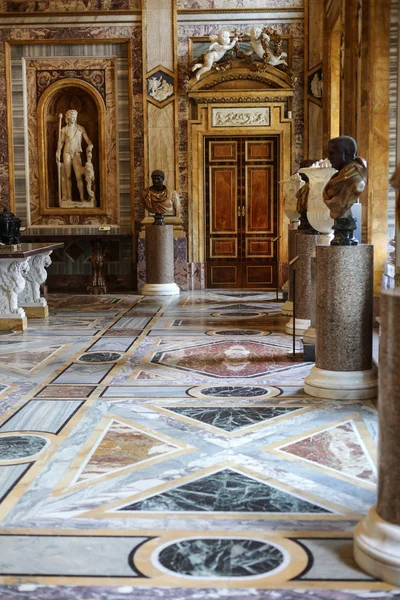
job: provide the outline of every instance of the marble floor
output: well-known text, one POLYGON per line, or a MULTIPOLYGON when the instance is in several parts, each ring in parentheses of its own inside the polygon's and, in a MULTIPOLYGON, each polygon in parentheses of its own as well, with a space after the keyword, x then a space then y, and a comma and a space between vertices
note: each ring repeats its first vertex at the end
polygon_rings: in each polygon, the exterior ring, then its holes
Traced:
POLYGON ((324 401, 307 396, 301 386, 312 365, 303 360, 299 338, 293 356, 292 339, 283 332, 287 318, 280 316, 280 304, 263 292, 198 291, 167 298, 132 296, 50 296, 50 318, 29 322, 29 329, 21 334, 4 332, 0 337, 0 550, 0 599, 134 600, 288 599, 309 598, 339 600, 400 597, 400 591, 359 571, 352 558, 352 535, 356 523, 375 501, 377 413, 374 402, 324 401))

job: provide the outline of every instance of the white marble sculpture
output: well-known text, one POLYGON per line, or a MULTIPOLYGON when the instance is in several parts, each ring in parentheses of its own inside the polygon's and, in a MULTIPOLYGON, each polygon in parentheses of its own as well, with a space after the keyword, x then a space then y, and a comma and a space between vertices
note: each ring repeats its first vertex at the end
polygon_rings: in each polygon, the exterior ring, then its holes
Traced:
POLYGON ((311 89, 312 95, 316 98, 322 98, 323 90, 323 84, 322 75, 320 79, 318 72, 316 73, 315 73, 313 78, 311 81, 311 89))
POLYGON ((251 38, 250 43, 251 49, 245 54, 249 56, 255 52, 259 57, 259 58, 263 59, 265 54, 266 48, 268 53, 267 60, 268 64, 275 66, 282 64, 287 66, 287 62, 286 60, 287 56, 287 52, 282 52, 278 55, 274 54, 269 47, 270 40, 270 36, 264 31, 259 27, 253 27, 250 32, 251 38))
POLYGON ((149 78, 148 83, 148 93, 151 97, 159 102, 163 102, 171 96, 173 95, 173 85, 161 76, 157 77, 153 77, 149 78))
POLYGON ((308 200, 307 218, 312 227, 321 234, 321 244, 325 245, 329 245, 333 235, 333 227, 334 221, 331 219, 329 211, 323 200, 323 190, 330 178, 338 171, 331 166, 330 160, 326 159, 315 162, 311 167, 300 169, 299 173, 304 173, 308 177, 310 184, 310 190, 308 200))
POLYGON ((218 36, 210 35, 210 40, 212 43, 210 44, 208 52, 205 53, 203 59, 203 63, 197 63, 192 67, 192 71, 198 70, 196 74, 196 80, 199 81, 201 75, 208 71, 213 67, 214 63, 222 59, 226 52, 234 47, 238 40, 238 36, 233 38, 232 42, 230 42, 230 32, 226 30, 219 32, 218 36))
POLYGON ((299 189, 305 185, 305 183, 297 172, 296 174, 290 176, 288 180, 284 180, 280 182, 282 186, 284 209, 286 216, 290 219, 292 228, 297 230, 299 223, 300 215, 297 211, 297 199, 296 195, 299 189))
POLYGON ((65 208, 88 207, 95 207, 94 193, 91 197, 89 201, 85 201, 83 174, 90 174, 91 179, 90 184, 90 189, 94 179, 94 173, 93 166, 90 168, 93 147, 92 143, 83 127, 77 123, 78 113, 76 110, 72 109, 67 111, 65 115, 66 125, 61 128, 63 116, 61 112, 59 116, 59 135, 56 154, 56 160, 58 168, 58 183, 59 205, 65 208), (87 144, 87 160, 89 160, 89 164, 88 168, 82 166, 81 154, 82 152, 82 138, 87 144), (72 195, 72 170, 74 173, 79 193, 80 201, 73 200, 72 195))
POLYGON ((51 252, 50 253, 33 256, 28 259, 30 268, 24 275, 26 283, 25 288, 20 293, 18 297, 18 304, 24 306, 47 306, 46 298, 40 297, 40 286, 47 280, 47 273, 46 268, 50 266, 51 262, 50 256, 51 252))
POLYGON ((25 316, 23 308, 18 307, 18 295, 24 290, 25 284, 25 276, 29 270, 29 265, 27 260, 3 259, 0 263, 0 313, 3 318, 7 316, 21 318, 25 316))

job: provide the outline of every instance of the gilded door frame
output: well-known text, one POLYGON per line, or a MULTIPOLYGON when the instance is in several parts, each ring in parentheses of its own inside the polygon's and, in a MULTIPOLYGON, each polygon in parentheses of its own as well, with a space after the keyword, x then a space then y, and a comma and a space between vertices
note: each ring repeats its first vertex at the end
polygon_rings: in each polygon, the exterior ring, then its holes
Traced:
MULTIPOLYGON (((233 98, 231 102, 217 103, 199 103, 197 107, 198 118, 189 120, 188 125, 189 138, 188 142, 189 160, 189 206, 188 247, 189 261, 195 263, 204 263, 206 256, 205 202, 204 193, 204 140, 206 136, 220 137, 233 136, 263 136, 278 135, 280 140, 280 166, 278 180, 283 181, 293 174, 294 168, 294 119, 285 116, 286 108, 284 102, 247 102, 243 104, 233 98), (212 109, 219 108, 227 109, 232 108, 256 108, 261 109, 269 109, 269 125, 220 127, 213 125, 212 114, 212 109)), ((288 252, 288 241, 287 226, 289 222, 284 212, 282 188, 278 185, 278 233, 281 237, 279 241, 279 284, 283 286, 283 264, 287 262, 288 252)))

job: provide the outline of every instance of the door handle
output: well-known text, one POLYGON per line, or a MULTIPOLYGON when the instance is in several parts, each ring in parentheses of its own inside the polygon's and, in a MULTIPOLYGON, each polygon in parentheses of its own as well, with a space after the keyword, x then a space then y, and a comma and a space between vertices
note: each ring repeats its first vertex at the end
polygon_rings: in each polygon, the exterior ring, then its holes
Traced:
POLYGON ((242 214, 241 212, 242 217, 245 217, 246 213, 246 209, 245 206, 242 206, 242 214))
POLYGON ((241 215, 241 208, 239 205, 237 208, 237 216, 240 217, 241 215))

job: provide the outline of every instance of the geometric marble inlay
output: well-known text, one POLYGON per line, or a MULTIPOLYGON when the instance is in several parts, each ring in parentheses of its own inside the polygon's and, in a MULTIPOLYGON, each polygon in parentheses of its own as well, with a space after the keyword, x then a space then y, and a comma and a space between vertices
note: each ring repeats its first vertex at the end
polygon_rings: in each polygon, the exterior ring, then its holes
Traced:
POLYGON ((208 375, 213 377, 230 378, 255 377, 287 369, 302 364, 302 361, 294 361, 292 357, 288 355, 287 349, 270 345, 264 342, 254 341, 216 341, 174 350, 174 349, 156 352, 151 359, 152 363, 163 365, 171 368, 208 375))
POLYGON ((30 373, 64 346, 60 345, 52 345, 42 349, 39 348, 19 350, 20 351, 4 352, 0 353, 0 367, 4 366, 10 369, 30 373))
POLYGON ((228 432, 231 432, 241 428, 246 427, 269 420, 300 409, 296 408, 264 407, 259 408, 255 407, 239 407, 235 408, 223 407, 214 408, 208 407, 181 407, 173 408, 169 407, 166 409, 176 413, 221 429, 228 432))
POLYGON ((377 480, 373 463, 369 455, 353 421, 350 420, 346 422, 309 436, 290 444, 280 447, 279 451, 287 453, 318 465, 340 473, 352 478, 359 479, 375 484, 377 480))
POLYGON ((177 447, 126 424, 113 419, 108 424, 101 436, 94 446, 73 483, 78 483, 140 463, 147 460, 166 455, 176 450, 177 447))
POLYGON ((257 540, 236 538, 205 538, 189 539, 173 543, 162 549, 158 556, 158 560, 165 569, 181 575, 200 578, 209 578, 252 577, 273 571, 279 567, 284 561, 284 556, 278 548, 268 543, 257 540))
POLYGON ((329 510, 258 480, 231 469, 227 468, 174 488, 120 508, 117 511, 172 512, 230 512, 251 513, 255 512, 264 513, 331 513, 329 510))
MULTIPOLYGON (((280 389, 269 387, 245 386, 241 387, 235 386, 215 386, 211 387, 203 388, 199 390, 202 395, 217 398, 240 398, 244 397, 248 398, 252 397, 271 396, 277 395, 276 392, 280 393, 280 389)), ((190 390, 188 390, 189 395, 195 394, 190 394, 190 390)))
POLYGON ((48 444, 48 440, 42 437, 31 435, 19 435, 9 435, 0 437, 0 460, 2 461, 17 460, 30 457, 39 453, 48 444))
POLYGON ((120 359, 122 355, 120 353, 112 352, 92 352, 83 355, 79 357, 79 361, 84 362, 112 362, 116 361, 120 359))
POLYGON ((261 330, 242 329, 238 329, 236 330, 229 330, 213 331, 214 335, 223 336, 254 336, 263 335, 264 332, 260 331, 261 330))

